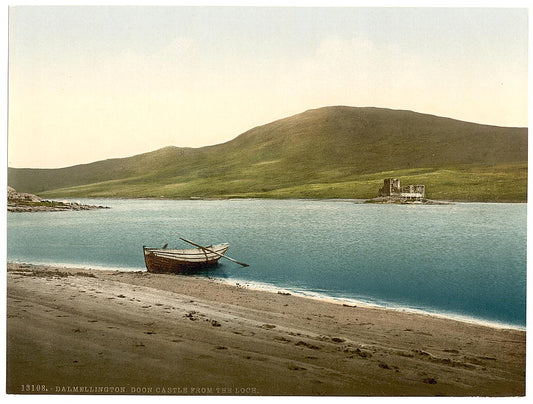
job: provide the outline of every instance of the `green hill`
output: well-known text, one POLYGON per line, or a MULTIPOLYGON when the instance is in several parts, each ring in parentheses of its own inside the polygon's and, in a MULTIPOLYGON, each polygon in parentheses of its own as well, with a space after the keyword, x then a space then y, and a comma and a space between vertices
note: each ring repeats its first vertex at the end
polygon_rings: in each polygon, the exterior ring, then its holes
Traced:
POLYGON ((21 192, 28 192, 47 197, 152 197, 179 198, 204 197, 335 198, 370 198, 375 197, 384 177, 400 177, 403 183, 425 183, 428 198, 488 201, 525 201, 527 190, 527 128, 508 128, 476 124, 414 112, 376 108, 361 108, 338 106, 312 110, 254 128, 223 144, 199 148, 170 147, 128 158, 114 159, 59 169, 8 169, 8 184, 21 192))

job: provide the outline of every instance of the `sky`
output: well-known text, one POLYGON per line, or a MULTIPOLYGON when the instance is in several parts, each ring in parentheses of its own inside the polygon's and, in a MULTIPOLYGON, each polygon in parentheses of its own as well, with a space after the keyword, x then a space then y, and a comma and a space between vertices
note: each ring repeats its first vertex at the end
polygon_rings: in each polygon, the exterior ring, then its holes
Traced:
POLYGON ((198 147, 225 142, 252 128, 314 108, 333 105, 366 106, 411 110, 473 122, 503 126, 528 126, 528 10, 524 8, 448 8, 268 7, 12 6, 9 11, 8 165, 12 167, 54 168, 143 153, 167 146, 198 147))

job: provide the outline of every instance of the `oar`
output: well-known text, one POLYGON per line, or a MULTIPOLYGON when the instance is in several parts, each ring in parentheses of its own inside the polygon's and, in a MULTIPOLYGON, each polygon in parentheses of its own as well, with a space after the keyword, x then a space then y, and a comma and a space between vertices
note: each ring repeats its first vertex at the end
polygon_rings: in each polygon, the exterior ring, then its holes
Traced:
POLYGON ((208 248, 202 246, 193 242, 180 237, 180 239, 190 244, 195 246, 219 256, 227 259, 240 265, 244 267, 248 267, 249 265, 245 263, 240 262, 227 256, 216 252, 208 248))

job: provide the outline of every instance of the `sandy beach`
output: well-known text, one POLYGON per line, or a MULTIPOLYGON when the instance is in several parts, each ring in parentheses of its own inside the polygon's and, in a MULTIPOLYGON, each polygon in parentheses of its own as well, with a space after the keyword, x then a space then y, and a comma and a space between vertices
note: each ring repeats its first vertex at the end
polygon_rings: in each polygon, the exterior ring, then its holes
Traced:
POLYGON ((520 396, 525 394, 525 355, 526 335, 524 331, 491 327, 421 314, 321 301, 288 294, 254 290, 247 287, 199 277, 52 267, 9 263, 7 270, 7 393, 73 394, 277 395, 431 396, 520 396))

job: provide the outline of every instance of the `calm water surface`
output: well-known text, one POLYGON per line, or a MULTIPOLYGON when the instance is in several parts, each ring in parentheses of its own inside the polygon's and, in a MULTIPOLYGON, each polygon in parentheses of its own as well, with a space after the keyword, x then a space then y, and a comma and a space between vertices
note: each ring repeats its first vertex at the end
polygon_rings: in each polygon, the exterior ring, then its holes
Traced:
POLYGON ((82 200, 82 202, 111 206, 109 210, 73 212, 8 213, 7 258, 12 261, 59 264, 144 271, 142 245, 188 248, 179 238, 181 236, 206 245, 221 242, 230 242, 229 256, 251 265, 248 269, 222 259, 219 266, 202 275, 246 283, 266 285, 302 293, 426 311, 525 327, 526 287, 526 204, 458 204, 442 206, 371 205, 347 201, 261 200, 198 201, 98 200, 82 200))

